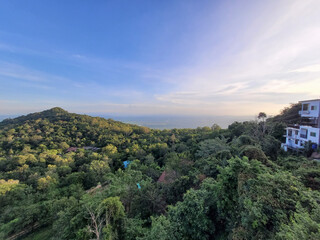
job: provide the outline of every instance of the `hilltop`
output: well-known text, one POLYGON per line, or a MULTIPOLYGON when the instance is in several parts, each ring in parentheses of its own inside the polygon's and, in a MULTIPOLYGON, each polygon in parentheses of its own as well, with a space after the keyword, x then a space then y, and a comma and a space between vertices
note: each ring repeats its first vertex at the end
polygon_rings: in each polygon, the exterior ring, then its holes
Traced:
POLYGON ((28 122, 31 122, 43 120, 49 121, 51 123, 59 123, 59 121, 70 122, 70 124, 79 122, 97 125, 108 127, 112 127, 112 125, 125 126, 135 128, 139 128, 138 126, 130 124, 126 124, 118 121, 115 121, 111 119, 107 119, 99 117, 92 117, 87 115, 83 115, 74 113, 70 113, 67 111, 59 107, 56 107, 40 112, 33 113, 15 118, 11 119, 6 119, 0 122, 0 128, 6 128, 13 127, 25 124, 28 122))
MULTIPOLYGON (((0 127, 4 132, 9 130, 13 131, 18 135, 21 129, 28 129, 28 138, 30 139, 34 138, 41 139, 42 142, 48 144, 45 140, 55 138, 56 144, 62 142, 64 137, 66 142, 71 145, 79 145, 83 146, 92 144, 92 142, 100 146, 105 143, 97 140, 96 136, 101 135, 106 136, 110 134, 123 134, 127 136, 133 133, 140 133, 149 132, 148 128, 131 124, 127 124, 109 119, 97 117, 93 117, 86 115, 82 115, 68 112, 61 108, 56 107, 51 109, 40 112, 30 114, 12 119, 8 119, 0 122, 0 127), (81 139, 76 137, 76 134, 81 135, 81 139), (60 135, 58 139, 56 135, 60 135)), ((25 131, 21 132, 25 134, 25 131)))
POLYGON ((57 120, 58 118, 59 117, 71 115, 70 113, 69 113, 65 110, 59 107, 54 107, 54 108, 47 110, 41 112, 31 113, 27 115, 18 117, 13 119, 6 119, 1 122, 0 123, 0 127, 1 127, 12 124, 22 124, 27 121, 38 120, 36 119, 44 118, 53 119, 57 120))

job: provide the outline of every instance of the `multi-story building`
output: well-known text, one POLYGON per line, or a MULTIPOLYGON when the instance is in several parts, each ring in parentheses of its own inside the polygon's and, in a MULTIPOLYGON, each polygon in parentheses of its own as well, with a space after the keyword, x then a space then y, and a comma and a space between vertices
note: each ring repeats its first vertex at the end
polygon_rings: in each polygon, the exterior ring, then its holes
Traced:
POLYGON ((289 149, 304 149, 305 143, 310 141, 315 144, 314 147, 319 146, 320 140, 320 99, 316 99, 312 100, 300 101, 302 107, 300 112, 301 120, 299 124, 295 124, 287 127, 286 130, 286 142, 282 144, 282 148, 286 151, 289 149))

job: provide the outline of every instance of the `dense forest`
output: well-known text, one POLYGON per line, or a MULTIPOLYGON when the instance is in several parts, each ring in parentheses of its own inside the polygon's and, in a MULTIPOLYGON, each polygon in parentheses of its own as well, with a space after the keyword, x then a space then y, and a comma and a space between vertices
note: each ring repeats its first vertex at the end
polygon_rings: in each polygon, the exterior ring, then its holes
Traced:
POLYGON ((318 162, 307 158, 309 150, 300 153, 284 152, 280 149, 286 124, 296 117, 299 106, 293 105, 276 117, 268 118, 262 112, 255 121, 235 122, 225 130, 216 125, 194 129, 157 130, 123 123, 112 120, 69 113, 61 108, 57 108, 12 119, 3 120, 0 124, 0 239, 82 239, 168 240, 181 239, 232 239, 236 240, 247 239, 320 239, 320 166, 318 162))

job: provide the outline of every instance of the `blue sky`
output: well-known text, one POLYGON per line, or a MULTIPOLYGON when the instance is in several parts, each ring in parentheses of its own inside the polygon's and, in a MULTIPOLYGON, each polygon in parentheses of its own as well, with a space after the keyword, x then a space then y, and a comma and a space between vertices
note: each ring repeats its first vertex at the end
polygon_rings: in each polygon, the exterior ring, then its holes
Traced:
POLYGON ((47 0, 35 1, 0 0, 0 114, 19 114, 43 110, 56 106, 62 107, 72 112, 129 115, 151 115, 166 114, 189 115, 253 115, 261 111, 274 115, 290 103, 309 98, 320 98, 320 2, 316 0, 225 1, 190 1, 186 0, 140 1, 78 1, 51 1, 47 0))

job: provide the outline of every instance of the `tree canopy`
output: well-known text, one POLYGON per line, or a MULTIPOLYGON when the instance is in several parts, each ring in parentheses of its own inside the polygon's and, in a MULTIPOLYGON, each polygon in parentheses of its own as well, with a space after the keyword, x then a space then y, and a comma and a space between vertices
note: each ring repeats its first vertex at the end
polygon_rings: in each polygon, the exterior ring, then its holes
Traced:
MULTIPOLYGON (((266 119, 266 114, 261 111, 261 121, 233 122, 226 130, 214 125, 210 128, 158 130, 119 122, 113 120, 70 113, 60 108, 54 108, 49 110, 12 119, 3 120, 0 124, 0 239, 40 239, 43 235, 47 239, 123 239, 127 240, 174 239, 319 239, 320 233, 320 179, 320 163, 305 158, 304 154, 286 153, 279 149, 287 117, 274 117, 266 119)), ((295 111, 296 105, 291 109, 287 109, 282 112, 282 116, 286 116, 295 111)))

